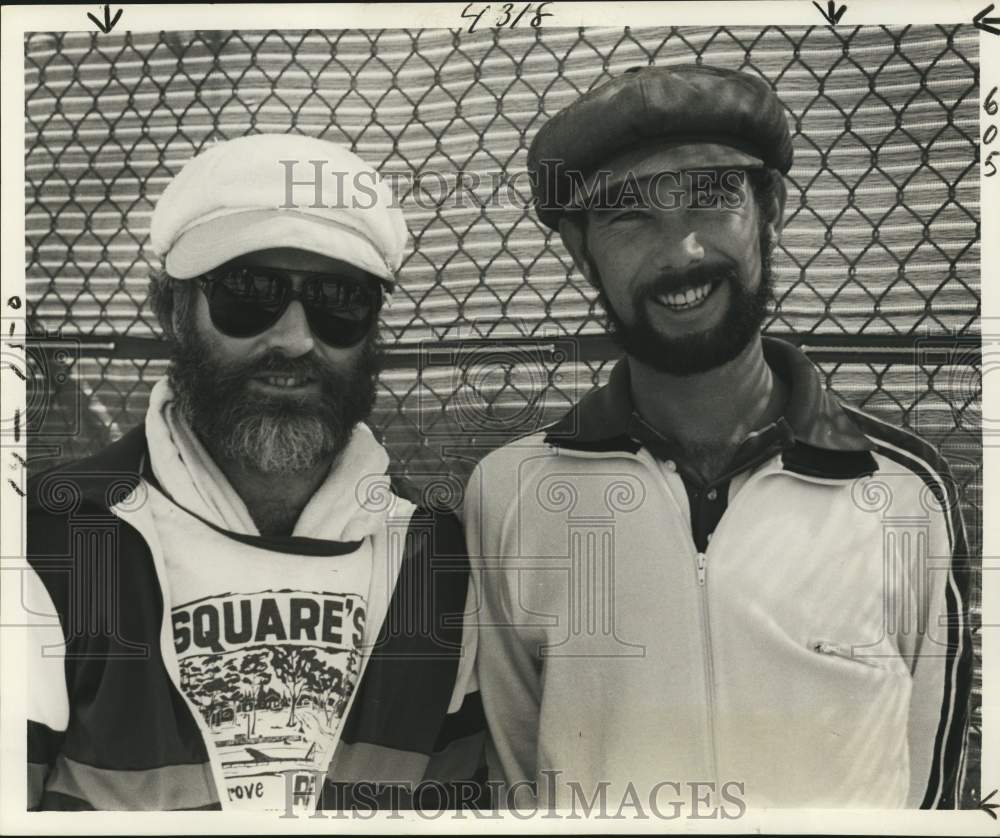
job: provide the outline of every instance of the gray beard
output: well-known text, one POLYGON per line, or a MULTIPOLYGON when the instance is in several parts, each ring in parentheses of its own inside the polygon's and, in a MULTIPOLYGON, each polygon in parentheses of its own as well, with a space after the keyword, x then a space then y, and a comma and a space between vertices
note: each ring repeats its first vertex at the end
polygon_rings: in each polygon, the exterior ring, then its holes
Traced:
POLYGON ((178 413, 186 420, 214 458, 238 462, 255 471, 267 474, 290 474, 305 471, 338 455, 346 446, 356 424, 367 419, 374 403, 380 354, 374 333, 368 338, 357 366, 346 373, 332 369, 313 356, 290 359, 273 353, 248 363, 225 366, 212 361, 209 348, 189 329, 175 343, 169 377, 178 413), (305 372, 321 382, 321 392, 307 397, 263 395, 248 387, 252 375, 270 370, 305 372))
POLYGON ((256 471, 271 474, 288 474, 307 470, 318 463, 330 458, 346 445, 346 440, 341 441, 336 430, 324 425, 316 416, 279 416, 271 413, 248 411, 246 415, 237 417, 224 433, 210 432, 205 435, 221 457, 239 462, 256 471))

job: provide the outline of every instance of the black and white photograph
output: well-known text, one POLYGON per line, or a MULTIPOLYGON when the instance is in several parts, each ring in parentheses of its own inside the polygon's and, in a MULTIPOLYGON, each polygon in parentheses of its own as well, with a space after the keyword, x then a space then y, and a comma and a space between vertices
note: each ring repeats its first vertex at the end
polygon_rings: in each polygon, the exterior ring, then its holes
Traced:
POLYGON ((1000 11, 985 3, 872 5, 855 3, 508 3, 3 7, 2 571, 2 825, 6 834, 198 832, 771 832, 996 834, 1000 807, 994 666, 999 544, 986 509, 998 466, 988 376, 1000 344, 1000 300, 982 279, 995 274, 1000 148, 1000 11))

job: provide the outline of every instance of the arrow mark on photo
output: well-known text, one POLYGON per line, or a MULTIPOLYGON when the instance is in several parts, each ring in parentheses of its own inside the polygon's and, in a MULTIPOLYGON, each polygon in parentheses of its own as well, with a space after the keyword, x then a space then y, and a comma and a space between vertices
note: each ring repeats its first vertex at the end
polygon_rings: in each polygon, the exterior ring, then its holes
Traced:
POLYGON ((109 5, 104 5, 104 22, 101 21, 91 13, 87 13, 88 18, 105 34, 109 34, 123 14, 123 9, 118 9, 112 19, 110 14, 109 5))
POLYGON ((836 25, 847 9, 847 5, 843 5, 837 10, 834 0, 828 0, 827 7, 825 11, 818 3, 813 0, 813 4, 817 9, 831 25, 836 25))
POLYGON ((989 6, 983 9, 973 17, 973 23, 977 28, 995 35, 1000 35, 1000 30, 990 24, 1000 24, 1000 17, 985 17, 994 10, 994 5, 990 4, 989 6))

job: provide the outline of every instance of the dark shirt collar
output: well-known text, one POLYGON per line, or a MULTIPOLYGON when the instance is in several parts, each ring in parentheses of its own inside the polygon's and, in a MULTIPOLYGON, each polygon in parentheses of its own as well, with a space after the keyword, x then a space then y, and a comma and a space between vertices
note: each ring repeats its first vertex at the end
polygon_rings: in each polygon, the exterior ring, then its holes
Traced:
MULTIPOLYGON (((755 434, 755 449, 759 455, 749 458, 755 460, 782 451, 785 469, 818 477, 851 478, 874 472, 877 467, 870 453, 872 446, 835 397, 826 390, 814 365, 799 349, 784 341, 765 337, 762 342, 765 361, 787 386, 788 394, 784 414, 777 422, 755 434)), ((624 451, 635 453, 645 444, 656 455, 657 440, 650 438, 656 433, 635 414, 631 398, 628 359, 624 358, 616 364, 606 385, 591 392, 547 430, 546 442, 566 448, 591 451, 624 451)))

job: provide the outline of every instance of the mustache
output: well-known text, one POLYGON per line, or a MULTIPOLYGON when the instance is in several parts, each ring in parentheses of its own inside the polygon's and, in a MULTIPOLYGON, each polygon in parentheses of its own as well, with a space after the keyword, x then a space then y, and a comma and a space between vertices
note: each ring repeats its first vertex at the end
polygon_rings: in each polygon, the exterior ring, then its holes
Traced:
POLYGON ((641 297, 648 299, 663 294, 669 294, 682 288, 707 284, 715 284, 723 281, 736 282, 740 279, 735 267, 728 265, 699 265, 684 271, 673 271, 660 273, 647 285, 638 292, 641 297))

